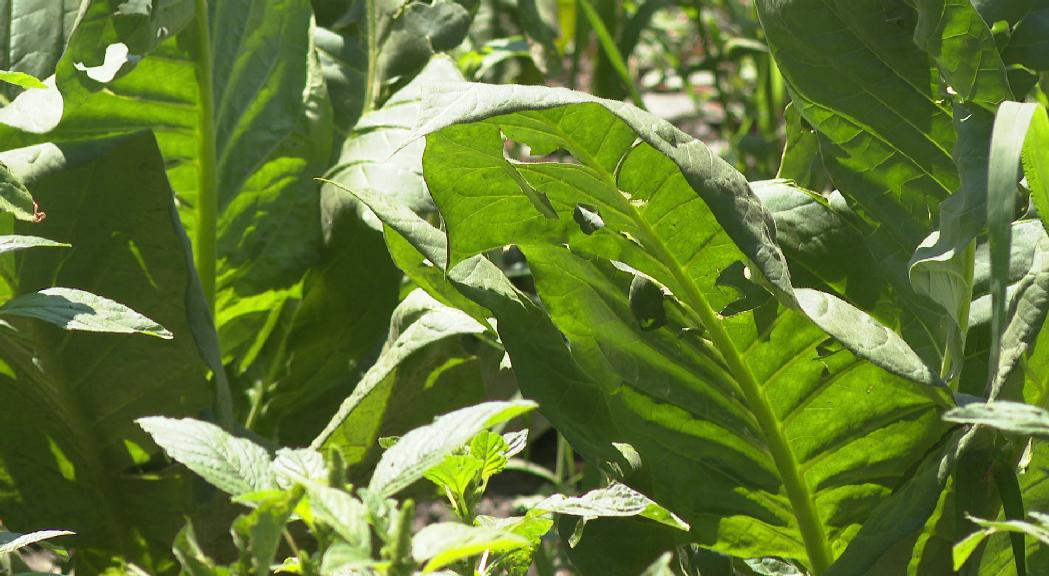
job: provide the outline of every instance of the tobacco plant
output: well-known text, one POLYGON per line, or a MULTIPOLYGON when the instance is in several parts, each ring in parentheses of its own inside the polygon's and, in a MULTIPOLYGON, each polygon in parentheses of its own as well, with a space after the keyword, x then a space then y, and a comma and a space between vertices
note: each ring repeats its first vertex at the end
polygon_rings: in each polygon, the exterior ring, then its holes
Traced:
MULTIPOLYGON (((0 518, 10 531, 65 530, 75 573, 266 574, 273 567, 305 574, 526 571, 553 524, 548 511, 584 517, 556 521, 566 557, 583 574, 1044 574, 1049 563, 1046 533, 1049 262, 1049 122, 1046 105, 1049 6, 1040 0, 758 0, 770 83, 781 70, 788 96, 786 144, 777 180, 751 181, 697 140, 634 105, 560 88, 464 83, 452 60, 433 55, 460 46, 481 6, 471 1, 205 0, 0 2, 0 79, 17 84, 0 93, 0 201, 9 247, 52 246, 0 254, 4 291, 4 325, 0 403, 0 518), (484 430, 534 406, 586 461, 598 493, 548 498, 520 519, 491 519, 476 512, 489 480, 523 439, 484 430), (430 482, 458 519, 412 533, 410 492, 430 482), (171 339, 59 331, 39 319, 68 328, 149 333, 171 339), (524 256, 511 271, 501 267, 510 246, 524 256)), ((602 45, 602 82, 641 100, 607 22, 617 6, 583 0, 576 7, 602 45)), ((535 4, 519 6, 530 36, 551 55, 562 48, 536 22, 535 4)), ((640 29, 659 4, 634 10, 640 29)))

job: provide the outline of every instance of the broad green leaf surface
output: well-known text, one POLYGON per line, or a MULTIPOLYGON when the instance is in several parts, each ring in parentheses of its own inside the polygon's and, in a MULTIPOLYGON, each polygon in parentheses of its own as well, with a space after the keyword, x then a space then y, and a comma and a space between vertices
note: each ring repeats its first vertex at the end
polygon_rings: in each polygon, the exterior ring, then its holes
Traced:
POLYGON ((430 425, 417 428, 406 434, 393 446, 385 452, 376 467, 368 487, 370 491, 387 496, 394 494, 422 477, 425 471, 442 460, 481 431, 534 409, 535 403, 523 400, 508 402, 491 402, 457 410, 439 417, 430 425))
POLYGON ((217 345, 191 265, 188 242, 179 223, 157 145, 149 134, 140 134, 124 139, 96 142, 85 147, 48 145, 0 156, 20 175, 49 214, 44 223, 20 225, 15 232, 30 232, 74 246, 64 250, 36 250, 19 252, 18 292, 29 293, 58 285, 92 292, 121 303, 165 326, 175 339, 63 331, 40 322, 12 320, 17 332, 5 331, 2 341, 4 365, 0 402, 6 409, 0 432, 8 440, 0 446, 0 500, 6 527, 22 531, 59 526, 76 532, 77 574, 99 574, 118 554, 155 574, 170 574, 175 568, 169 545, 182 524, 181 517, 190 512, 188 474, 172 470, 144 474, 139 468, 160 452, 133 420, 150 415, 189 416, 206 410, 222 415, 220 384, 210 384, 205 376, 217 359, 217 345))
POLYGON ((348 465, 362 465, 366 470, 378 457, 378 439, 383 436, 400 435, 429 422, 438 415, 484 399, 477 359, 464 351, 460 342, 464 336, 480 334, 485 329, 466 314, 438 303, 422 291, 413 291, 395 310, 386 344, 375 363, 368 369, 325 428, 313 442, 313 446, 339 449, 348 465))
POLYGON ((966 102, 974 102, 991 110, 995 109, 1002 101, 1012 98, 1004 64, 996 46, 989 27, 969 0, 917 0, 916 5, 918 17, 913 40, 935 60, 948 85, 966 102))
POLYGON ((567 554, 573 565, 583 574, 606 574, 610 576, 635 576, 641 573, 665 552, 676 550, 681 532, 667 526, 638 518, 600 518, 587 522, 580 541, 574 547, 569 545, 569 537, 573 534, 575 525, 585 519, 562 515, 558 520, 558 531, 567 554))
POLYGON ((776 223, 777 239, 790 267, 792 283, 797 287, 812 288, 831 293, 868 312, 884 324, 896 330, 928 365, 938 365, 944 353, 944 338, 949 320, 947 313, 929 298, 915 291, 907 274, 907 263, 911 254, 893 253, 884 236, 850 210, 842 196, 836 193, 827 198, 781 180, 751 182, 752 188, 776 223))
POLYGON ((136 333, 149 335, 167 339, 173 338, 172 333, 152 320, 121 304, 86 291, 67 288, 56 287, 18 296, 4 303, 0 308, 0 315, 17 316, 39 319, 67 330, 132 334, 136 333))
POLYGON ((1042 0, 1035 0, 1030 3, 1032 9, 1023 16, 1016 25, 1008 44, 1003 51, 1003 58, 1010 64, 1020 64, 1033 70, 1040 71, 1049 70, 1049 5, 1042 0))
POLYGON ((786 81, 799 114, 818 132, 823 161, 836 186, 862 216, 881 226, 889 246, 909 255, 934 223, 939 203, 958 187, 958 176, 950 154, 955 138, 949 109, 941 101, 936 71, 929 58, 912 40, 918 16, 903 0, 761 0, 756 3, 768 44, 786 81))
POLYGON ((9 554, 29 545, 56 537, 75 534, 73 532, 62 530, 44 530, 26 534, 22 534, 6 532, 0 532, 0 554, 9 554))
MULTIPOLYGON (((877 502, 893 491, 882 481, 899 475, 940 436, 937 393, 932 387, 908 383, 834 345, 831 334, 890 371, 932 384, 937 380, 897 336, 847 304, 820 292, 792 290, 782 256, 771 241, 770 219, 739 174, 712 156, 704 146, 637 109, 562 90, 514 86, 436 85, 430 91, 424 170, 429 188, 448 226, 447 270, 456 275, 456 264, 484 250, 517 243, 527 256, 540 295, 555 324, 571 345, 571 360, 584 377, 604 397, 617 429, 601 431, 633 469, 644 468, 633 487, 661 502, 692 525, 695 537, 706 545, 744 557, 768 553, 800 559, 822 571, 877 502), (680 305, 663 329, 643 331, 631 312, 626 298, 633 273, 613 265, 613 259, 653 278, 675 294, 680 305), (806 311, 782 307, 775 297, 743 304, 719 276, 733 265, 750 265, 786 302, 806 311), (504 158, 502 136, 530 146, 535 155, 563 148, 581 162, 520 164, 504 158), (606 226, 588 235, 570 215, 580 202, 600 213, 606 226), (520 188, 522 179, 549 201, 559 218, 544 217, 520 188), (863 480, 873 466, 868 442, 877 442, 878 482, 863 480), (694 336, 679 336, 683 328, 705 329, 694 336), (704 491, 687 489, 702 479, 704 491), (852 457, 863 453, 862 466, 852 457)), ((539 382, 521 385, 553 419, 582 423, 600 415, 567 401, 564 389, 579 386, 576 375, 563 368, 559 396, 541 390, 539 382)), ((515 357, 514 332, 507 333, 493 295, 475 293, 475 300, 493 309, 516 372, 535 359, 515 357)), ((612 464, 606 445, 583 430, 588 440, 578 448, 612 464)), ((427 234, 399 217, 382 220, 406 236, 427 234)), ((420 237, 415 247, 428 250, 435 242, 420 237)), ((461 275, 478 269, 471 259, 461 275)))
POLYGON ((350 9, 342 5, 334 10, 342 13, 338 20, 320 23, 332 29, 319 28, 315 35, 326 80, 335 106, 337 127, 343 131, 351 129, 361 115, 385 105, 386 100, 403 87, 425 68, 433 54, 454 49, 465 38, 479 3, 475 0, 439 0, 434 2, 385 0, 376 0, 350 9))
POLYGON ((470 526, 459 523, 446 522, 428 525, 412 537, 412 555, 417 562, 425 562, 423 573, 432 572, 460 560, 481 554, 487 551, 494 553, 502 552, 529 545, 528 539, 508 531, 492 528, 470 526))
MULTIPOLYGON (((2 0, 0 4, 0 13, 5 15, 4 21, 0 23, 0 46, 4 47, 0 52, 0 69, 25 73, 41 79, 52 74, 64 47, 81 3, 77 0, 2 0)), ((0 86, 0 94, 9 98, 14 93, 0 86)))
POLYGON ((159 417, 139 418, 138 423, 169 456, 194 472, 211 484, 233 496, 241 496, 246 494, 276 488, 276 483, 271 458, 267 451, 250 440, 235 437, 213 424, 188 418, 178 419, 159 417))
MULTIPOLYGON (((322 173, 331 153, 331 112, 318 62, 311 57, 311 11, 306 0, 269 2, 233 1, 208 3, 212 50, 214 151, 200 147, 205 138, 197 123, 201 110, 197 72, 202 54, 197 54, 192 2, 180 0, 158 10, 114 1, 93 1, 78 25, 57 68, 57 84, 66 104, 61 124, 43 137, 50 141, 78 140, 109 134, 151 129, 156 133, 187 231, 195 242, 197 195, 201 169, 214 168, 218 186, 218 320, 226 360, 249 365, 275 325, 270 313, 289 298, 297 297, 302 274, 315 259, 321 236, 317 214, 320 187, 311 179, 322 173), (140 60, 123 68, 105 85, 89 77, 77 64, 89 67, 102 63, 107 46, 123 42, 140 60)), ((9 129, 0 134, 0 147, 29 144, 33 139, 9 129)))
MULTIPOLYGON (((303 283, 303 302, 296 310, 284 343, 287 366, 278 375, 254 429, 264 431, 277 428, 283 443, 298 444, 309 442, 355 386, 385 334, 391 313, 396 305, 400 275, 390 260, 380 235, 367 228, 380 228, 373 215, 328 184, 321 189, 321 222, 323 237, 319 261, 303 283)), ((396 93, 383 108, 365 115, 343 143, 337 165, 330 169, 332 180, 349 187, 376 187, 405 199, 420 211, 433 211, 421 177, 422 142, 401 151, 397 150, 418 118, 418 80, 396 93)), ((437 58, 420 77, 455 78, 459 76, 451 61, 437 58)), ((440 408, 450 410, 459 405, 440 408)))

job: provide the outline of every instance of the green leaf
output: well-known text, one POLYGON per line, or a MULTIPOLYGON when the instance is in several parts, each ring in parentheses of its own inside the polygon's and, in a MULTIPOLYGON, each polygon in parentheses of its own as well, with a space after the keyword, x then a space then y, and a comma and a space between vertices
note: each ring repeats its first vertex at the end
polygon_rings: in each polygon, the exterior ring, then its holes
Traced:
POLYGON ((342 490, 313 483, 305 484, 310 506, 320 521, 332 527, 358 555, 369 559, 371 552, 371 537, 365 505, 359 500, 342 490))
MULTIPOLYGON (((312 58, 310 6, 308 0, 210 2, 207 16, 212 40, 208 53, 200 52, 192 1, 178 0, 153 11, 146 5, 115 0, 97 0, 87 7, 57 68, 56 81, 66 105, 59 126, 40 138, 10 130, 0 131, 0 147, 33 143, 42 139, 57 142, 152 129, 159 142, 186 229, 199 252, 204 251, 198 231, 199 188, 212 189, 217 203, 217 274, 211 274, 212 265, 200 266, 205 286, 216 275, 219 306, 215 310, 226 360, 249 365, 274 328, 269 312, 297 295, 303 274, 315 260, 321 238, 318 214, 319 186, 312 179, 323 172, 329 159, 332 139, 331 112, 318 61, 312 58), (134 66, 124 66, 113 80, 103 85, 78 68, 103 62, 106 47, 123 43, 138 57, 134 66), (212 90, 211 108, 203 111, 200 90, 212 90), (209 76, 207 89, 199 81, 197 72, 209 76)), ((215 247, 210 237, 204 244, 215 247)))
POLYGON ((234 521, 231 530, 238 547, 241 551, 241 556, 237 564, 239 573, 253 574, 257 576, 268 576, 271 572, 271 566, 280 544, 281 536, 289 519, 302 496, 302 489, 281 493, 276 497, 266 500, 250 513, 239 517, 234 521))
POLYGON ((689 531, 689 525, 643 495, 622 484, 614 483, 607 488, 593 490, 579 497, 568 497, 558 494, 549 497, 536 504, 533 508, 561 514, 567 514, 589 518, 642 516, 684 531, 689 531))
POLYGON ((622 518, 602 518, 587 522, 582 538, 575 546, 569 546, 568 541, 576 523, 585 520, 563 515, 558 522, 558 530, 568 557, 581 574, 606 574, 610 576, 634 576, 641 573, 666 552, 672 552, 677 548, 679 531, 664 525, 630 517, 622 518))
POLYGON ((26 534, 22 534, 7 532, 0 532, 0 555, 10 554, 24 547, 46 540, 61 536, 69 535, 73 535, 73 532, 62 530, 44 530, 26 534))
POLYGON ((147 417, 136 421, 170 457, 184 465, 214 486, 235 497, 275 488, 277 484, 270 455, 265 449, 249 440, 235 437, 213 424, 188 418, 178 419, 159 417, 147 417))
POLYGON ((393 446, 382 455, 369 484, 368 489, 384 496, 393 495, 422 477, 425 471, 441 461, 454 450, 464 445, 480 431, 534 409, 535 403, 528 401, 521 400, 509 402, 491 402, 461 409, 439 417, 430 425, 415 429, 405 435, 393 446))
POLYGON ((987 403, 974 403, 950 410, 944 416, 945 420, 958 423, 986 425, 1006 432, 1045 439, 1049 439, 1049 412, 1042 408, 1023 403, 1000 401, 987 403))
POLYGON ((1042 3, 1039 8, 1029 10, 1016 25, 1002 55, 1006 62, 1020 64, 1033 70, 1044 71, 1049 70, 1049 50, 1049 40, 1047 34, 1049 30, 1049 8, 1042 3))
POLYGON ((296 484, 307 485, 311 483, 326 482, 328 478, 328 471, 322 455, 318 452, 309 448, 294 449, 286 448, 277 449, 271 468, 276 480, 277 485, 285 489, 289 489, 296 484))
POLYGON ((23 184, 4 164, 0 162, 0 210, 12 214, 21 221, 36 221, 36 206, 30 193, 23 184))
POLYGON ((47 89, 48 86, 32 75, 23 72, 0 70, 0 82, 5 82, 26 89, 34 88, 39 89, 47 89))
POLYGON ((918 18, 914 34, 915 42, 925 50, 936 62, 948 85, 966 102, 974 102, 992 110, 1001 102, 1013 98, 1003 63, 990 29, 969 0, 919 0, 916 4, 918 18))
POLYGON ((0 475, 6 478, 0 500, 7 528, 22 531, 57 525, 78 532, 76 572, 93 575, 123 559, 159 576, 178 571, 169 547, 190 509, 193 476, 177 469, 153 470, 146 464, 160 452, 133 420, 154 415, 181 417, 207 412, 221 417, 229 399, 221 375, 210 383, 206 372, 218 368, 215 335, 192 268, 188 243, 175 211, 171 189, 165 178, 164 164, 152 135, 144 133, 125 138, 62 146, 45 145, 0 156, 32 188, 38 201, 49 209, 45 222, 16 225, 15 233, 33 233, 75 246, 69 250, 34 250, 18 253, 17 293, 33 293, 56 285, 92 292, 121 303, 163 325, 174 335, 173 339, 65 331, 41 322, 9 318, 16 331, 4 330, 0 342, 3 365, 0 403, 6 407, 0 433, 11 441, 0 443, 0 475))
POLYGON ((429 422, 438 414, 458 408, 483 398, 476 359, 464 351, 460 342, 463 337, 482 333, 484 328, 464 313, 440 304, 421 291, 413 291, 398 307, 391 320, 389 336, 377 360, 360 379, 353 391, 343 402, 336 414, 313 442, 313 447, 338 448, 347 464, 369 469, 378 457, 378 439, 383 436, 400 435, 429 422))
POLYGON ((984 539, 991 535, 998 533, 1007 533, 1024 534, 1032 537, 1044 545, 1049 547, 1049 515, 1032 512, 1031 516, 1033 521, 1029 522, 1021 520, 999 521, 986 520, 977 518, 969 518, 984 529, 974 533, 956 545, 954 549, 954 563, 956 571, 961 567, 984 539))
POLYGON ((176 537, 173 546, 173 551, 179 562, 184 573, 190 576, 215 576, 227 574, 228 571, 216 565, 216 563, 205 555, 198 542, 192 521, 187 520, 186 524, 176 537))
POLYGON ((470 455, 482 462, 481 479, 486 482, 490 478, 504 469, 507 461, 508 445, 501 435, 485 430, 473 438, 470 443, 469 450, 470 455))
POLYGON ((49 239, 25 235, 0 235, 0 254, 36 247, 69 247, 69 244, 54 241, 49 239))
MULTIPOLYGON (((564 400, 566 387, 604 398, 617 429, 577 430, 589 439, 577 448, 597 459, 610 457, 595 435, 603 434, 640 475, 626 483, 683 517, 702 540, 718 550, 740 556, 775 555, 806 561, 816 571, 823 570, 865 517, 893 489, 862 480, 871 471, 870 451, 878 454, 879 482, 903 476, 945 429, 935 421, 940 407, 949 403, 931 385, 939 381, 900 338, 859 310, 828 294, 791 288, 786 262, 772 240, 771 220, 742 177, 700 143, 651 116, 626 105, 563 90, 517 86, 435 85, 430 92, 424 174, 448 230, 447 269, 450 278, 460 262, 471 272, 478 266, 468 259, 486 250, 516 243, 526 255, 542 302, 570 346, 571 356, 588 384, 576 384, 577 375, 561 369, 562 380, 546 382, 559 393, 535 391, 543 384, 521 385, 527 395, 550 398, 543 411, 580 424, 594 418, 593 399, 584 407, 564 400), (660 329, 642 333, 629 311, 628 294, 634 275, 627 267, 653 278, 675 296, 673 322, 660 329), (539 151, 566 150, 577 162, 514 163, 513 168, 548 197, 560 217, 553 221, 538 213, 504 169, 503 136, 539 151), (751 280, 776 295, 757 308, 733 308, 739 294, 718 281, 730 266, 745 266, 751 280), (570 217, 580 201, 599 208, 606 227, 588 236, 570 217), (748 485, 748 503, 727 509, 740 482, 748 485), (704 491, 688 489, 702 480, 704 491)), ((504 317, 496 311, 501 336, 517 371, 529 361, 516 359, 511 341, 520 334, 504 333, 504 317)), ((477 290, 476 301, 497 308, 494 297, 477 290)))
POLYGON ((82 290, 56 287, 18 296, 0 306, 0 315, 17 316, 38 319, 55 325, 67 330, 118 333, 137 333, 155 336, 165 339, 173 338, 172 333, 148 318, 121 304, 82 290))
POLYGON ((590 25, 596 34, 605 57, 629 93, 632 102, 640 108, 644 108, 644 104, 627 66, 624 56, 620 52, 615 40, 602 19, 600 14, 588 0, 578 0, 590 25))
POLYGON ((422 572, 426 573, 433 572, 457 561, 481 554, 486 551, 495 552, 502 552, 529 545, 529 540, 511 532, 493 528, 477 527, 448 522, 428 525, 412 537, 412 555, 417 562, 427 561, 422 572))
MULTIPOLYGON (((1037 105, 1026 105, 1005 101, 997 111, 991 143, 987 189, 987 216, 991 271, 990 280, 992 302, 990 360, 989 364, 996 372, 1000 353, 1002 337, 1008 321, 1006 289, 1009 274, 1012 230, 1011 224, 1014 217, 1017 192, 1018 169, 1028 128, 1037 105)), ((998 394, 1001 384, 993 381, 994 386, 988 389, 988 398, 994 400, 998 394)))
POLYGON ((880 233, 895 252, 911 253, 935 222, 938 204, 958 187, 958 174, 950 154, 955 138, 949 110, 941 101, 938 73, 930 59, 912 40, 917 22, 915 11, 904 2, 873 0, 761 0, 756 4, 769 47, 792 95, 793 105, 818 135, 822 160, 837 187, 860 216, 883 228, 880 233))

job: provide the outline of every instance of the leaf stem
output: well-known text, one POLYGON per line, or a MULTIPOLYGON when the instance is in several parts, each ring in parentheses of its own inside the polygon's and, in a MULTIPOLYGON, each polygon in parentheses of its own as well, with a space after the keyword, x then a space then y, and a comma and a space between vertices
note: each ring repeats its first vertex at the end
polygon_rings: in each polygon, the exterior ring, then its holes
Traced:
POLYGON ((365 91, 361 113, 362 115, 374 109, 378 95, 376 84, 378 76, 377 72, 378 50, 377 25, 378 20, 376 0, 365 0, 367 55, 368 60, 367 65, 365 91))
POLYGON ((198 165, 198 185, 195 257, 195 263, 203 291, 210 310, 214 314, 215 305, 217 256, 218 186, 212 62, 212 50, 209 27, 207 0, 196 0, 196 77, 198 85, 198 121, 197 125, 198 165))
POLYGON ((662 242, 644 219, 639 216, 636 220, 647 239, 645 243, 658 259, 671 264, 668 268, 684 293, 680 295, 695 321, 705 328, 711 340, 720 352, 729 370, 739 385, 751 410, 764 434, 768 449, 780 473, 784 489, 794 511, 810 563, 813 576, 817 576, 826 570, 833 561, 833 556, 810 490, 798 467, 796 458, 764 392, 723 325, 721 319, 685 272, 674 256, 662 242))

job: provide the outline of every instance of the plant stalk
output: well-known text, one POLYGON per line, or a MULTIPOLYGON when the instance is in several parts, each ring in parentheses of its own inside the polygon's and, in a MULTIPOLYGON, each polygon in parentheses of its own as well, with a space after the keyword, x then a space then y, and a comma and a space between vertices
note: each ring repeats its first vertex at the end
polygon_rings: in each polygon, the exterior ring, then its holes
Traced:
POLYGON ((366 76, 365 93, 361 113, 362 115, 376 108, 376 101, 379 92, 376 85, 377 81, 378 42, 377 31, 378 20, 376 0, 365 0, 366 20, 366 34, 368 66, 366 76))
POLYGON ((197 133, 198 155, 197 187, 195 264, 207 304, 213 315, 215 311, 217 264, 218 184, 216 142, 214 119, 214 95, 212 65, 212 50, 209 26, 207 0, 196 0, 196 77, 198 85, 198 114, 197 133))

